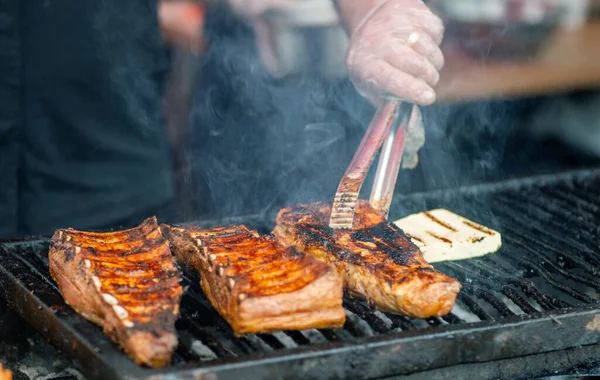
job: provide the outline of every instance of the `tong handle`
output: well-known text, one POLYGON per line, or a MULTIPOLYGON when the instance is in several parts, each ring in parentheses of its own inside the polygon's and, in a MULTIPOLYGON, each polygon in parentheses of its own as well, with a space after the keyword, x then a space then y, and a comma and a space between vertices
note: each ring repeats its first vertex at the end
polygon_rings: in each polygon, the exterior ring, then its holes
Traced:
POLYGON ((360 191, 372 163, 377 153, 387 136, 391 126, 395 123, 401 111, 401 107, 406 110, 406 103, 395 100, 387 100, 380 105, 357 150, 338 187, 333 204, 330 225, 331 228, 352 228, 354 215, 354 210, 357 204, 360 191))
POLYGON ((354 179, 364 179, 366 176, 378 151, 386 137, 391 126, 398 114, 399 103, 390 99, 380 105, 375 114, 349 166, 346 171, 345 176, 354 179))
POLYGON ((384 214, 387 218, 391 204, 399 172, 404 150, 407 134, 411 124, 415 117, 420 117, 418 107, 404 102, 398 109, 398 113, 391 124, 385 141, 382 148, 371 192, 370 201, 374 208, 384 214))

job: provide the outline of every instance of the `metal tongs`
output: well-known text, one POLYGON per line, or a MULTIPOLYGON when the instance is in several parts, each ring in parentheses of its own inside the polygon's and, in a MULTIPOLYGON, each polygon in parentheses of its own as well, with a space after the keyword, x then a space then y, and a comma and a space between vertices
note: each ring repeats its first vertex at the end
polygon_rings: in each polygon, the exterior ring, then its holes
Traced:
POLYGON ((383 145, 370 197, 370 202, 375 209, 383 213, 387 219, 400 167, 407 135, 412 123, 420 122, 420 114, 417 106, 399 100, 389 99, 379 107, 339 185, 334 199, 329 227, 336 229, 351 229, 353 225, 355 209, 357 205, 360 191, 373 161, 379 149, 383 145))

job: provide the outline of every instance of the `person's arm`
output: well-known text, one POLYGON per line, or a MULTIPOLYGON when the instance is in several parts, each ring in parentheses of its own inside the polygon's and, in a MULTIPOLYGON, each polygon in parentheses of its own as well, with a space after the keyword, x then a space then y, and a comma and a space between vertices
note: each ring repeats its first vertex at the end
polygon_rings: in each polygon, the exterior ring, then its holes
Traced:
POLYGON ((356 30, 363 20, 367 18, 367 16, 388 0, 333 0, 335 4, 347 34, 352 35, 354 30, 356 30))
POLYGON ((168 43, 190 51, 196 52, 203 51, 206 46, 206 42, 203 37, 203 31, 205 14, 203 5, 190 1, 159 1, 159 20, 164 39, 168 43))

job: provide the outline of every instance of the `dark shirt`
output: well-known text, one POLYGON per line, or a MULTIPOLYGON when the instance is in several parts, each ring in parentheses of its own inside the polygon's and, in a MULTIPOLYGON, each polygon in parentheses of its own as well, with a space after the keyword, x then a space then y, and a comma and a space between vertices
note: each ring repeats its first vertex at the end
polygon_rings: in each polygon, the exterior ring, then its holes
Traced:
POLYGON ((0 2, 0 236, 47 233, 59 227, 98 228, 115 224, 133 217, 140 218, 153 209, 169 203, 172 197, 171 180, 171 166, 161 98, 167 62, 158 24, 156 0, 5 0, 0 2))

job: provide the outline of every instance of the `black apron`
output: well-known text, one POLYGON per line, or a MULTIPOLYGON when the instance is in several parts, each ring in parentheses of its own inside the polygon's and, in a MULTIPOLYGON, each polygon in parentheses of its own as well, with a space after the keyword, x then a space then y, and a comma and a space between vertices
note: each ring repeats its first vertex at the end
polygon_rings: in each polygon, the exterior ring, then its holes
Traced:
POLYGON ((168 65, 160 36, 156 0, 2 0, 0 7, 0 236, 49 233, 57 228, 69 226, 82 229, 112 227, 140 222, 142 218, 167 210, 172 198, 169 146, 162 110, 163 79, 168 65))

